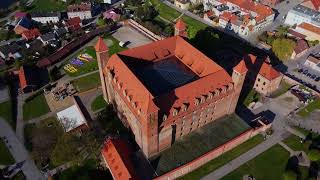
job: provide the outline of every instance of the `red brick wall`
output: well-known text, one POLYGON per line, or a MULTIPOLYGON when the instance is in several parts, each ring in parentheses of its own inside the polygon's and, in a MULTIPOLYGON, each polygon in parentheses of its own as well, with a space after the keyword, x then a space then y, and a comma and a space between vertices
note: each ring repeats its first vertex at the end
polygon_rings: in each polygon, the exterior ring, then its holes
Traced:
POLYGON ((250 129, 235 138, 220 146, 215 149, 214 149, 194 160, 167 173, 156 178, 154 179, 157 180, 166 180, 175 179, 189 173, 194 170, 205 164, 213 159, 226 152, 232 149, 245 141, 271 126, 269 125, 267 126, 261 126, 260 128, 256 129, 250 129))

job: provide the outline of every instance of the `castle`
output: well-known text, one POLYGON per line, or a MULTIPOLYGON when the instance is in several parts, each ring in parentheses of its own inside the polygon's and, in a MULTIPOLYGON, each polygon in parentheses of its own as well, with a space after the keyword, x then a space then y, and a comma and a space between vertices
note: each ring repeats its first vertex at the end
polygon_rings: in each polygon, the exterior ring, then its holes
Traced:
MULTIPOLYGON (((113 105, 116 110, 121 121, 131 130, 135 137, 136 142, 147 157, 151 157, 168 148, 178 139, 201 127, 226 115, 234 113, 245 78, 247 69, 244 61, 241 61, 233 70, 232 76, 230 75, 221 67, 187 42, 183 37, 178 35, 146 45, 126 50, 109 57, 108 48, 100 37, 95 47, 99 66, 104 100, 113 105)), ((177 34, 186 33, 180 30, 176 30, 177 34)))

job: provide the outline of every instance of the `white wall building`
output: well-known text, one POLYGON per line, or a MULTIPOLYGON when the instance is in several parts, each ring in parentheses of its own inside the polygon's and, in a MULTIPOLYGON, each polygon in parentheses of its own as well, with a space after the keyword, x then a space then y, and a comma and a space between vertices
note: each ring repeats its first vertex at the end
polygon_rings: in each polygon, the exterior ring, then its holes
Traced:
POLYGON ((60 21, 61 17, 61 16, 60 12, 36 12, 31 14, 32 20, 39 22, 43 24, 50 23, 56 23, 60 21))
POLYGON ((68 10, 67 12, 69 20, 71 18, 78 17, 82 20, 84 19, 88 19, 92 18, 92 10, 91 3, 83 3, 79 4, 75 4, 68 6, 68 10))

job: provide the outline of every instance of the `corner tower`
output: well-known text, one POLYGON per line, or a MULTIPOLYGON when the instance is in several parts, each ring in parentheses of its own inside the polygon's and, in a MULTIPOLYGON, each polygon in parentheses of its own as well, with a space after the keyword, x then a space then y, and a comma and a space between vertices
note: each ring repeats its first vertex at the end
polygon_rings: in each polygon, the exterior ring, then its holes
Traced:
POLYGON ((238 65, 233 68, 232 79, 233 83, 234 81, 234 86, 235 92, 233 95, 233 96, 229 109, 229 114, 230 114, 234 113, 238 102, 241 91, 243 87, 243 86, 246 76, 248 70, 244 61, 245 60, 241 60, 241 61, 238 65))
POLYGON ((109 50, 106 44, 104 43, 103 38, 99 37, 99 38, 96 45, 95 44, 95 48, 97 59, 98 64, 99 72, 101 83, 103 95, 104 100, 108 103, 110 103, 109 102, 106 85, 106 80, 105 76, 103 72, 109 58, 109 50))
POLYGON ((181 18, 179 19, 178 20, 175 25, 175 30, 174 35, 176 36, 178 35, 183 37, 187 37, 186 26, 186 25, 181 18))

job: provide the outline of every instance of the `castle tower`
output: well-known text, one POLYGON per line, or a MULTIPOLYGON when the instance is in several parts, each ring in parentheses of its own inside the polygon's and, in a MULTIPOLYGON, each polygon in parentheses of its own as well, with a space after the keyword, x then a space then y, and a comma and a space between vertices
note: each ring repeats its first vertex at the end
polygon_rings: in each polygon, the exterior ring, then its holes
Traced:
POLYGON ((175 30, 174 34, 175 36, 179 35, 180 36, 187 37, 186 26, 186 25, 181 18, 179 19, 178 20, 175 25, 175 30))
POLYGON ((109 103, 109 101, 107 93, 106 84, 106 80, 105 76, 103 72, 104 68, 106 65, 109 58, 109 50, 106 44, 104 43, 103 38, 99 37, 99 38, 96 45, 95 44, 95 48, 97 59, 99 70, 99 74, 100 76, 102 89, 103 95, 104 100, 108 103, 109 103))
POLYGON ((229 108, 229 114, 235 113, 234 112, 235 110, 238 102, 241 91, 243 87, 243 86, 246 76, 248 70, 244 61, 245 60, 241 60, 241 61, 238 65, 233 68, 232 79, 234 83, 234 86, 235 92, 229 108))

